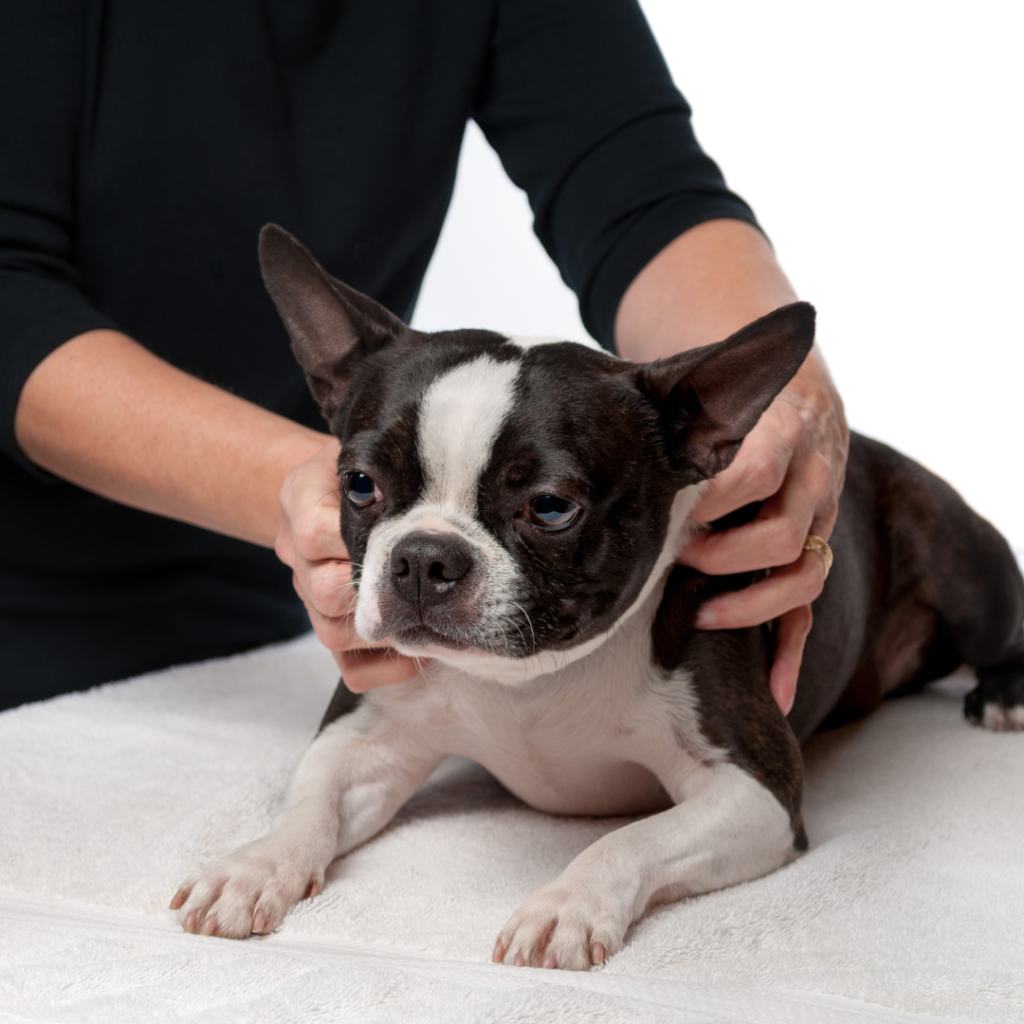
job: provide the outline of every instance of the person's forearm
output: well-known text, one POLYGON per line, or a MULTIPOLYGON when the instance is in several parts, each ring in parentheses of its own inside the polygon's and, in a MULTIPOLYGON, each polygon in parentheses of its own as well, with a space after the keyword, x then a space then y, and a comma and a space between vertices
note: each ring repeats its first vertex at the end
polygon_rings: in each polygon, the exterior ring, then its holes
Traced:
POLYGON ((615 323, 616 342, 622 357, 635 361, 647 361, 721 340, 757 318, 797 299, 796 293, 782 271, 766 238, 753 226, 738 220, 714 220, 697 225, 670 243, 636 277, 621 300, 615 323))
POLYGON ((15 418, 16 438, 29 459, 55 475, 116 501, 272 548, 279 524, 278 493, 286 473, 319 450, 327 437, 175 369, 123 334, 100 329, 78 336, 54 351, 33 371, 22 392, 15 418))

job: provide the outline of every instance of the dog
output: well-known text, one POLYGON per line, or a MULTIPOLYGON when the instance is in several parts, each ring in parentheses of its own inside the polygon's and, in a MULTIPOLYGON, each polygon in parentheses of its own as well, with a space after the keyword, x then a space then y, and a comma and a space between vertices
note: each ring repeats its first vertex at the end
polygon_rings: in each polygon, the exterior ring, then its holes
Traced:
POLYGON ((341 683, 269 834, 195 874, 173 898, 186 930, 235 938, 274 930, 292 903, 321 891, 328 864, 379 832, 447 754, 471 757, 534 808, 562 815, 646 815, 602 837, 526 900, 497 937, 495 962, 585 970, 621 950, 628 928, 650 905, 745 882, 784 866, 808 847, 801 811, 802 741, 818 728, 861 717, 889 694, 914 690, 966 663, 977 669, 978 685, 965 699, 968 719, 993 729, 1024 728, 1024 582, 1005 540, 940 479, 886 446, 852 434, 846 482, 832 538, 835 565, 817 602, 794 705, 786 718, 769 694, 772 630, 697 631, 694 617, 704 599, 749 585, 763 572, 713 578, 674 563, 703 484, 729 465, 746 435, 804 361, 814 341, 814 308, 803 302, 780 308, 721 342, 640 366, 572 342, 509 337, 485 330, 418 333, 368 297, 333 278, 284 229, 268 224, 259 239, 263 275, 315 397, 340 444, 341 534, 353 560, 357 633, 424 661, 414 681, 356 696, 341 683))

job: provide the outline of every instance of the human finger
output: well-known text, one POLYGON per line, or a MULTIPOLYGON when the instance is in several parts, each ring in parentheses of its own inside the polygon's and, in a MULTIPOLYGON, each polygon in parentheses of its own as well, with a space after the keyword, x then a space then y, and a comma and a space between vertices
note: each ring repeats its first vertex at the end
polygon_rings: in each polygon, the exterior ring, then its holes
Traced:
POLYGON ((701 522, 712 522, 752 502, 765 500, 778 492, 786 477, 789 466, 799 446, 804 424, 798 412, 790 404, 775 402, 766 412, 755 428, 744 440, 732 463, 708 483, 690 516, 701 522))
POLYGON ((821 559, 814 552, 805 551, 795 563, 775 570, 765 579, 746 588, 719 596, 705 603, 698 612, 696 626, 700 629, 739 629, 761 624, 777 618, 792 609, 811 604, 820 594, 824 583, 821 559))
POLYGON ((333 652, 355 648, 366 649, 376 645, 362 639, 356 630, 353 610, 354 596, 351 596, 351 586, 346 587, 345 595, 336 599, 334 604, 337 614, 330 614, 331 606, 325 604, 324 611, 311 599, 299 574, 295 573, 293 577, 293 585, 298 595, 302 600, 313 629, 321 643, 333 652))
MULTIPOLYGON (((808 480, 805 474, 798 471, 790 474, 779 492, 767 501, 752 522, 717 533, 701 531, 693 536, 680 553, 678 561, 711 575, 723 575, 791 564, 800 557, 804 542, 814 523, 822 493, 815 480, 808 480)), ((817 524, 819 529, 826 530, 825 520, 817 524)))
POLYGON ((360 693, 385 686, 402 684, 409 681, 419 673, 419 665, 416 660, 399 654, 392 649, 379 647, 368 649, 353 649, 333 652, 346 686, 354 692, 360 693))
MULTIPOLYGON (((354 597, 345 598, 346 606, 342 614, 331 616, 324 614, 306 598, 296 580, 296 588, 303 600, 313 628, 320 642, 331 651, 346 684, 354 692, 362 692, 384 686, 407 682, 419 672, 417 661, 401 655, 389 648, 382 648, 377 644, 366 641, 357 633, 351 608, 354 597)), ((344 575, 350 577, 350 566, 345 566, 348 571, 344 575)))
POLYGON ((325 618, 333 619, 354 614, 357 596, 353 578, 353 566, 349 560, 332 559, 313 563, 307 562, 294 569, 294 583, 304 600, 325 618))
POLYGON ((800 669, 805 645, 813 623, 813 613, 810 604, 797 607, 779 617, 775 624, 775 653, 769 679, 771 693, 784 715, 788 715, 794 703, 800 669))

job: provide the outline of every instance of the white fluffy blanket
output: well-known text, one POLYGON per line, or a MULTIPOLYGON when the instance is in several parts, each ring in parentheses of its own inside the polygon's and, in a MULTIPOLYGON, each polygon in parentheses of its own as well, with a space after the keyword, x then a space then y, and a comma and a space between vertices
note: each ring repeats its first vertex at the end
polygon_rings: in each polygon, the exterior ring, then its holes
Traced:
POLYGON ((919 697, 890 702, 864 722, 810 741, 805 813, 812 847, 800 861, 765 879, 655 910, 631 930, 626 948, 607 965, 583 974, 494 966, 488 959, 497 932, 530 889, 554 877, 575 854, 618 821, 550 817, 524 807, 474 764, 448 761, 384 833, 333 867, 324 894, 294 910, 276 935, 239 942, 183 934, 166 905, 192 865, 260 835, 332 692, 336 677, 331 659, 308 638, 238 658, 177 669, 0 714, 0 1019, 7 1021, 403 1022, 740 1022, 744 1024, 1024 1020, 1024 735, 987 733, 967 726, 960 710, 963 676, 919 697))

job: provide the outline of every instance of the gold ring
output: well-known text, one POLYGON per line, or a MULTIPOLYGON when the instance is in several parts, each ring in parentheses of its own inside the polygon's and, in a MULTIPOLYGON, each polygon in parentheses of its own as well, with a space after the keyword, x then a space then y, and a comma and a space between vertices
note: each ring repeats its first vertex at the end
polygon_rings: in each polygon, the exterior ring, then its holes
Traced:
POLYGON ((822 564, 823 574, 823 583, 827 578, 833 563, 833 554, 832 550, 826 541, 817 535, 809 534, 808 535, 803 546, 803 551, 811 551, 820 558, 822 564))

